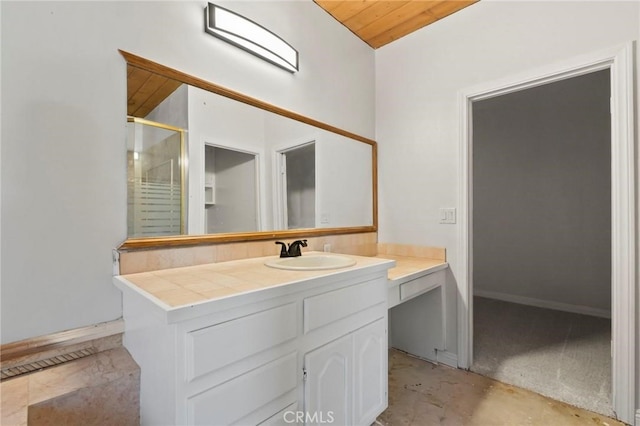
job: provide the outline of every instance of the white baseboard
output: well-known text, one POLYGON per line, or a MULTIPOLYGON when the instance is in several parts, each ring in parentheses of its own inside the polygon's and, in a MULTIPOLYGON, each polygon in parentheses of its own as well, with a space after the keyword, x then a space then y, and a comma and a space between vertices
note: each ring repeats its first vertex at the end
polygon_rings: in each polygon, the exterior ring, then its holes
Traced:
POLYGON ((444 351, 436 350, 436 360, 437 362, 454 368, 458 368, 457 354, 448 351, 444 351))
POLYGON ((520 304, 543 308, 563 311, 599 317, 611 319, 611 311, 590 307, 540 299, 532 298, 504 293, 499 292, 487 291, 476 288, 474 290, 474 296, 500 300, 520 304))

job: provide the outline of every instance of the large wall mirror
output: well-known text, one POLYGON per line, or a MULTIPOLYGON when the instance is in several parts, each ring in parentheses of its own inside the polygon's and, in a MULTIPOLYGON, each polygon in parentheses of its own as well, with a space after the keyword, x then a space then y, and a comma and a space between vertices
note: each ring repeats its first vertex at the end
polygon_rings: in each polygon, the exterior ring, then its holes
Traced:
POLYGON ((377 231, 377 147, 374 141, 277 107, 121 50, 127 64, 128 239, 119 248, 128 249, 338 234, 377 231))

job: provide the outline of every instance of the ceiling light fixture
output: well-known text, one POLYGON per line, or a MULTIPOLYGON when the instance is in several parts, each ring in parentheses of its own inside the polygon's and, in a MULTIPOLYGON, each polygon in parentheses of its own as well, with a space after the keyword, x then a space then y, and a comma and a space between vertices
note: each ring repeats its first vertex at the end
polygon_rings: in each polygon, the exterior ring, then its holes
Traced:
POLYGON ((253 54, 292 73, 298 71, 298 52, 290 45, 280 37, 258 24, 236 13, 209 2, 205 10, 205 31, 210 34, 253 54))

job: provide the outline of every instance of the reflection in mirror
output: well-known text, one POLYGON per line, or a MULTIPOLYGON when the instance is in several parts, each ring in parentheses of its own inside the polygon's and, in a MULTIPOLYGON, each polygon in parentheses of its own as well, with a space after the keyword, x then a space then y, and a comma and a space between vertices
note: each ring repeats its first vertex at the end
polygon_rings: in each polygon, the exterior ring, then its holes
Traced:
POLYGON ((258 165, 257 155, 231 149, 205 144, 204 214, 204 229, 206 234, 237 232, 251 232, 260 228, 258 201, 257 175, 258 165))
MULTIPOLYGON (((375 142, 228 90, 121 51, 128 63, 128 114, 135 117, 128 135, 129 165, 129 183, 128 240, 122 247, 140 247, 154 245, 139 238, 178 235, 208 235, 206 241, 231 241, 295 236, 297 231, 303 236, 376 231, 375 142), (167 191, 167 195, 158 193, 157 186, 167 191), (153 195, 157 204, 145 200, 153 195), (143 181, 149 188, 142 190, 143 181), (161 130, 169 133, 160 135, 161 130)), ((188 240, 190 244, 205 241, 204 237, 172 239, 176 245, 188 240)))
POLYGON ((290 229, 362 226, 372 226, 372 149, 369 145, 193 87, 187 86, 186 90, 189 115, 189 211, 188 230, 190 234, 283 230, 290 229), (206 146, 218 147, 217 154, 236 152, 234 168, 217 166, 210 168, 206 160, 206 146), (215 206, 207 207, 203 195, 207 189, 207 181, 215 183, 215 206), (252 229, 229 222, 251 215, 257 208, 257 216, 252 229), (197 170, 205 170, 204 177, 197 170), (208 225, 212 223, 216 224, 215 229, 208 225), (224 214, 224 218, 214 216, 224 214))
POLYGON ((279 190, 283 199, 281 200, 283 213, 279 219, 280 227, 284 229, 311 228, 315 227, 315 200, 316 196, 315 149, 315 142, 305 144, 282 151, 277 153, 278 161, 277 165, 281 177, 277 184, 282 186, 279 190))
POLYGON ((184 233, 185 225, 184 175, 184 131, 178 128, 137 118, 129 117, 127 131, 128 172, 128 235, 137 237, 174 235, 184 233))

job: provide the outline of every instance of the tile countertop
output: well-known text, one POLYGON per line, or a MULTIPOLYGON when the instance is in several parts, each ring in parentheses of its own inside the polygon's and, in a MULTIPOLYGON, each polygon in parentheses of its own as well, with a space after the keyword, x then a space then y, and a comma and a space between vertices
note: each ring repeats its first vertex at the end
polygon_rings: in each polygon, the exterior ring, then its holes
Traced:
POLYGON ((393 260, 396 262, 396 266, 388 270, 388 278, 391 285, 397 285, 421 276, 425 275, 445 269, 449 266, 447 262, 443 260, 418 257, 401 256, 386 254, 376 255, 376 258, 393 260))
MULTIPOLYGON (((145 272, 118 276, 114 277, 115 284, 120 288, 127 287, 143 294, 164 310, 169 311, 185 306, 189 306, 221 299, 226 299, 231 296, 284 286, 310 280, 319 279, 333 275, 350 271, 356 271, 365 267, 374 266, 385 269, 395 265, 394 259, 348 255, 342 255, 356 259, 356 265, 350 267, 330 270, 297 271, 276 269, 264 265, 265 261, 276 258, 277 256, 262 257, 145 272)), ((321 254, 321 252, 306 252, 302 255, 321 254)))
MULTIPOLYGON (((229 299, 233 296, 286 286, 304 281, 319 279, 337 274, 377 265, 382 268, 388 268, 389 286, 395 286, 410 280, 448 267, 446 261, 426 258, 390 255, 385 254, 372 257, 344 255, 358 260, 355 266, 329 270, 298 271, 274 269, 266 266, 265 261, 278 257, 270 256, 176 268, 124 275, 114 277, 114 281, 120 289, 128 288, 142 294, 165 312, 177 311, 185 307, 191 307, 213 301, 229 299)), ((318 254, 323 252, 304 252, 303 255, 318 254)))

